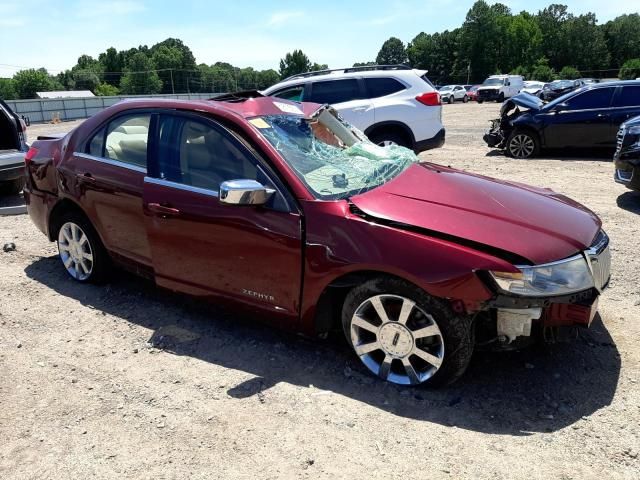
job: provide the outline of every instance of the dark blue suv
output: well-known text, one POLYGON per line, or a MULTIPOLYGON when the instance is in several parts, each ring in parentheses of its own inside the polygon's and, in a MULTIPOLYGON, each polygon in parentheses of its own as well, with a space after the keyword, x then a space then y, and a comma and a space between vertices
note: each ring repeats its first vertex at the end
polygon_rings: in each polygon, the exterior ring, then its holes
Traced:
POLYGON ((530 158, 536 156, 543 148, 607 148, 613 150, 616 145, 616 136, 619 126, 629 118, 640 115, 640 81, 618 81, 588 85, 558 98, 546 104, 535 96, 525 93, 519 94, 507 100, 501 107, 501 118, 492 121, 491 129, 483 136, 489 147, 504 149, 506 154, 515 158, 530 158))

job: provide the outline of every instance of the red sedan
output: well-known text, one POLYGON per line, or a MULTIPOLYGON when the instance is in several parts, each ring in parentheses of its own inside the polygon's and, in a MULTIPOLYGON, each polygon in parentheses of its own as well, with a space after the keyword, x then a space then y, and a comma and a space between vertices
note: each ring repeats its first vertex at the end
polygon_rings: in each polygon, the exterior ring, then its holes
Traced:
POLYGON ((214 101, 142 100, 124 101, 92 117, 62 139, 36 141, 26 157, 26 198, 31 219, 58 246, 61 263, 71 277, 80 282, 101 282, 116 264, 151 278, 161 287, 257 310, 273 323, 311 335, 342 328, 350 345, 368 370, 385 380, 400 384, 444 384, 463 374, 476 344, 520 345, 542 336, 544 331, 588 326, 596 312, 597 298, 609 280, 609 242, 595 213, 553 191, 505 182, 419 161, 412 152, 399 146, 377 147, 347 123, 330 107, 263 97, 256 92, 254 96, 227 96, 214 101))

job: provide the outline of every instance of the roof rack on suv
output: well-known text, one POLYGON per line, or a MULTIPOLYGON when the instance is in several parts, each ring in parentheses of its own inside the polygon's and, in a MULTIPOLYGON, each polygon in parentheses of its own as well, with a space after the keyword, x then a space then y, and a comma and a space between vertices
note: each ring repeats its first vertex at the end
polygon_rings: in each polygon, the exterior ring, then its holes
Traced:
POLYGON ((285 81, 298 78, 303 78, 327 74, 333 72, 340 72, 349 73, 361 71, 384 70, 411 70, 412 68, 406 65, 396 64, 398 65, 370 65, 366 66, 320 70, 293 75, 281 81, 285 81))

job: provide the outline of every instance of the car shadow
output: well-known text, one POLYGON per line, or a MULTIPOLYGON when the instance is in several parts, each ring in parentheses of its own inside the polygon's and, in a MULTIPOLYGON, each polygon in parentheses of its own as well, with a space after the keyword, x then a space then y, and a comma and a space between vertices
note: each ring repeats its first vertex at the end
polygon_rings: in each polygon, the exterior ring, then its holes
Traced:
POLYGON ((580 149, 566 148, 564 149, 546 149, 533 158, 520 160, 508 157, 503 150, 497 149, 492 149, 484 155, 487 157, 496 157, 500 156, 509 158, 515 161, 557 160, 564 161, 601 161, 612 162, 613 150, 607 149, 580 149))
POLYGON ((632 213, 640 214, 640 192, 629 191, 619 195, 616 201, 617 206, 632 213))
POLYGON ((455 384, 442 389, 402 388, 379 380, 369 375, 347 346, 341 334, 332 335, 325 341, 301 337, 259 324, 249 315, 238 316, 213 305, 156 288, 154 284, 119 271, 107 287, 79 284, 68 277, 56 257, 43 257, 25 268, 27 276, 62 295, 76 299, 84 305, 150 329, 154 332, 148 340, 148 348, 160 349, 169 354, 189 356, 217 365, 250 373, 256 377, 230 388, 227 393, 234 398, 260 396, 273 385, 283 382, 309 388, 309 395, 328 394, 341 395, 402 417, 481 432, 525 436, 533 432, 555 431, 576 422, 611 403, 617 386, 621 363, 617 349, 601 319, 597 317, 591 330, 582 333, 573 343, 537 347, 521 351, 475 354, 467 374, 455 384))

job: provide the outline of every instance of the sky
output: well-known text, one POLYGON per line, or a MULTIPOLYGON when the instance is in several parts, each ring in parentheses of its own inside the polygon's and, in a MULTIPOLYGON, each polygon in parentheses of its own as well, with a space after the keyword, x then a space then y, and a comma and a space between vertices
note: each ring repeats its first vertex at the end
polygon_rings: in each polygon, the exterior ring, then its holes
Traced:
MULTIPOLYGON (((349 66, 354 63, 374 60, 381 45, 388 37, 395 36, 407 43, 422 31, 429 33, 455 28, 461 25, 474 0, 315 0, 226 1, 186 0, 103 0, 99 1, 47 0, 0 1, 0 77, 9 77, 19 69, 45 67, 52 73, 71 68, 82 53, 95 56, 112 46, 119 50, 141 45, 152 45, 169 37, 180 38, 192 49, 198 63, 228 62, 238 67, 271 68, 278 69, 279 59, 294 49, 302 49, 312 61, 335 68, 349 66)), ((525 10, 534 13, 551 3, 565 3, 574 14, 593 11, 601 24, 623 13, 639 13, 639 0, 587 0, 571 1, 551 0, 502 0, 515 13, 525 10)))

